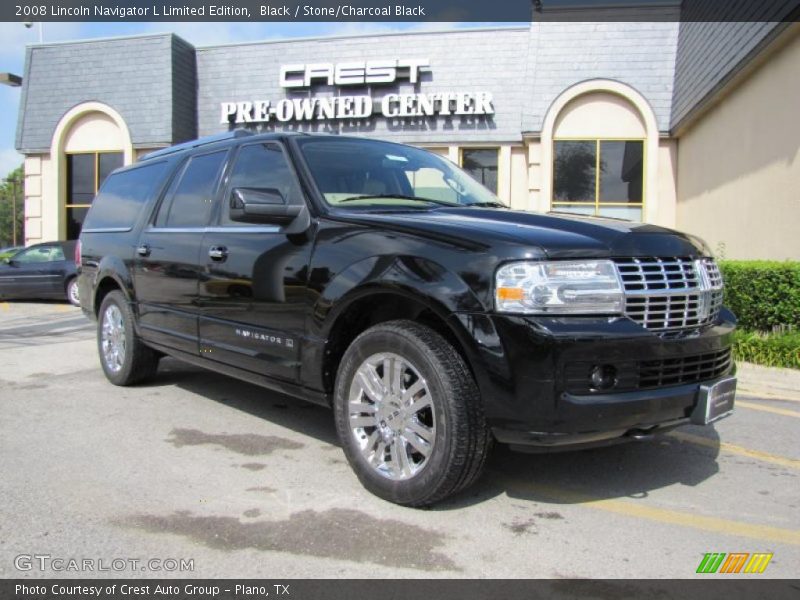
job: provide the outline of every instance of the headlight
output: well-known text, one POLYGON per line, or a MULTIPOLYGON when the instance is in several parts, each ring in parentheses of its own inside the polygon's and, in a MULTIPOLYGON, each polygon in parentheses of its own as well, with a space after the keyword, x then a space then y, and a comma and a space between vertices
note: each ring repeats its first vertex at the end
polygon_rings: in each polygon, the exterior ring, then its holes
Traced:
POLYGON ((622 314, 624 307, 624 293, 613 262, 605 260, 586 261, 517 262, 506 264, 497 270, 495 282, 495 306, 498 311, 503 312, 534 314, 622 314))

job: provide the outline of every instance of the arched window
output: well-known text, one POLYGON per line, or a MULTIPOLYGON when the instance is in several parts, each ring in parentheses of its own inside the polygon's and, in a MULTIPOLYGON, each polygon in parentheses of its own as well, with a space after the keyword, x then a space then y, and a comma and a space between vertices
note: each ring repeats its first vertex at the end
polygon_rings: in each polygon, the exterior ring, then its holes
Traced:
POLYGON ((66 172, 65 214, 66 230, 66 240, 77 239, 85 216, 101 184, 112 171, 124 164, 123 144, 119 130, 111 118, 103 113, 93 112, 85 115, 76 121, 67 134, 65 146, 66 172))
POLYGON ((553 180, 551 206, 553 210, 642 221, 645 198, 645 126, 635 108, 624 98, 610 93, 596 92, 586 94, 571 101, 562 109, 556 121, 553 138, 553 180))
POLYGON ((639 221, 652 221, 656 218, 659 132, 653 111, 645 99, 634 89, 620 82, 609 80, 589 80, 577 84, 566 90, 551 104, 542 127, 542 162, 546 175, 542 180, 541 208, 548 210, 628 219, 639 221))
POLYGON ((105 179, 114 169, 132 162, 133 151, 127 126, 120 115, 110 107, 100 103, 90 102, 74 107, 63 116, 56 128, 50 153, 55 158, 59 192, 60 215, 59 238, 71 240, 78 237, 84 219, 99 188, 105 179))

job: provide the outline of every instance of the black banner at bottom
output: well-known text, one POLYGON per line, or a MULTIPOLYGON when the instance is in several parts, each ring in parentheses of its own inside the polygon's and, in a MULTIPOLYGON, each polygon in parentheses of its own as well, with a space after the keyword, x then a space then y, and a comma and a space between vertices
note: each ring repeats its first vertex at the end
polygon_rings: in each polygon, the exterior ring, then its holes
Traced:
POLYGON ((4 580, 0 582, 0 597, 4 600, 76 600, 83 599, 116 600, 126 599, 151 600, 261 600, 265 598, 285 600, 354 600, 358 599, 403 600, 518 600, 590 598, 605 600, 654 598, 660 600, 676 599, 729 600, 733 598, 768 598, 772 600, 797 599, 800 592, 800 583, 796 580, 757 579, 752 575, 745 579, 734 578, 698 580, 416 580, 197 580, 181 579, 163 580, 46 579, 4 580))

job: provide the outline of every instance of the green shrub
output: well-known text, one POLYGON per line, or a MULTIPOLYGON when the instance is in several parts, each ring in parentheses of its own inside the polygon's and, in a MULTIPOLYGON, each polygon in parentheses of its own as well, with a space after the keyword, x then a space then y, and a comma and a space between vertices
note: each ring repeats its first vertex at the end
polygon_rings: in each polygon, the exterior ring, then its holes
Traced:
POLYGON ((733 311, 739 320, 739 328, 743 330, 768 332, 800 329, 800 262, 754 261, 719 261, 725 284, 725 293, 724 304, 733 311))
POLYGON ((733 353, 736 360, 745 361, 767 366, 800 369, 800 332, 779 333, 767 334, 739 330, 735 332, 734 337, 733 353))

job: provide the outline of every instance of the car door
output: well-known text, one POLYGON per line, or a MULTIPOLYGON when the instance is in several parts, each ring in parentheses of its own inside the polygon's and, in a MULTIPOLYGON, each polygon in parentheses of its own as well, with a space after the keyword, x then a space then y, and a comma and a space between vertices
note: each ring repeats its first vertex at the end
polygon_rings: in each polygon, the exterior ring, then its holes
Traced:
POLYGON ((61 287, 61 271, 58 267, 63 266, 64 256, 63 251, 60 246, 53 244, 45 244, 33 246, 19 252, 0 268, 0 296, 10 298, 39 298, 52 296, 59 291, 64 291, 61 287))
POLYGON ((305 313, 309 304, 305 298, 307 267, 311 252, 311 241, 304 235, 287 234, 287 228, 278 224, 251 224, 233 221, 230 214, 231 198, 236 190, 266 191, 296 208, 306 204, 295 173, 282 146, 274 141, 242 145, 234 158, 214 227, 209 228, 203 239, 202 258, 205 263, 199 286, 200 334, 202 354, 205 358, 229 364, 278 379, 297 381, 299 374, 300 340, 303 334, 305 313))
POLYGON ((224 149, 192 156, 180 167, 164 194, 157 212, 152 220, 142 231, 135 251, 133 275, 139 314, 139 324, 142 337, 152 342, 193 354, 198 354, 197 300, 199 275, 206 268, 200 252, 205 230, 210 218, 229 151, 224 149))

